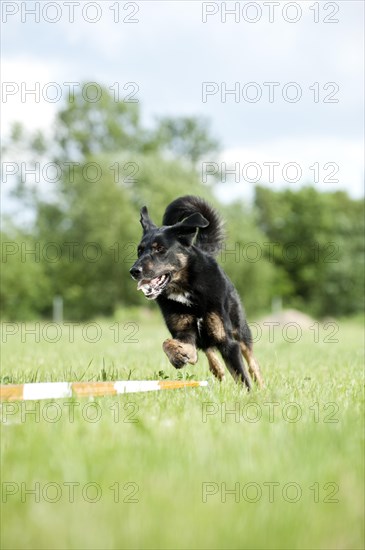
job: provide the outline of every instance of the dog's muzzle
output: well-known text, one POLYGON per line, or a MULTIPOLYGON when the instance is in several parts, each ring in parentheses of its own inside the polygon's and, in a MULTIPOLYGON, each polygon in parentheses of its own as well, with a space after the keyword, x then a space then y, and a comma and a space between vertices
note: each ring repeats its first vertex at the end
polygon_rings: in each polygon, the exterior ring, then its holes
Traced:
POLYGON ((159 276, 152 279, 143 279, 138 282, 137 289, 142 291, 147 299, 156 299, 161 292, 162 292, 169 282, 170 278, 169 274, 163 274, 159 276))
POLYGON ((162 274, 156 277, 152 278, 142 278, 142 268, 133 266, 130 271, 132 277, 136 280, 138 280, 137 290, 142 290, 142 291, 147 299, 156 299, 166 287, 170 281, 171 277, 169 273, 162 274))

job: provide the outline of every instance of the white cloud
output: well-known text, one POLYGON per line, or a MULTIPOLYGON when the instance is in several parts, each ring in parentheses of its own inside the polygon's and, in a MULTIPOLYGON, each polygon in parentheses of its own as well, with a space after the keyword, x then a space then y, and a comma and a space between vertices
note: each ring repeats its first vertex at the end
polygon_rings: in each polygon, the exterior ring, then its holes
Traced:
MULTIPOLYGON (((2 85, 1 124, 3 136, 7 134, 13 121, 19 121, 29 130, 34 130, 40 128, 48 131, 55 115, 57 104, 44 100, 42 93, 46 90, 45 86, 49 83, 57 80, 57 74, 53 67, 44 62, 32 56, 24 54, 18 56, 5 58, 2 62, 2 85), (26 92, 31 90, 36 90, 36 95, 26 92)), ((51 93, 52 89, 48 88, 49 97, 52 99, 51 93)))
POLYGON ((295 189, 306 184, 314 184, 320 191, 345 190, 353 197, 360 198, 364 193, 363 182, 364 175, 363 160, 363 145, 361 141, 332 138, 333 139, 300 139, 282 140, 261 143, 259 146, 238 148, 226 150, 222 153, 220 168, 226 171, 226 182, 221 182, 217 193, 221 199, 227 201, 236 198, 251 199, 257 176, 261 176, 257 182, 275 189, 286 187, 295 189), (228 170, 237 169, 237 174, 228 175, 228 170), (270 163, 280 163, 275 165, 270 163))

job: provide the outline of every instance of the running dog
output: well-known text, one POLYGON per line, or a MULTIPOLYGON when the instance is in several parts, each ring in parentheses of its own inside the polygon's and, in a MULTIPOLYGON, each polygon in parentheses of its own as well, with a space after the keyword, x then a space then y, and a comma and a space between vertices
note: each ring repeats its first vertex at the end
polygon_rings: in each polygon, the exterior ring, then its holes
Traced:
POLYGON ((224 377, 224 368, 217 352, 219 351, 230 373, 237 382, 243 382, 250 391, 252 383, 242 357, 246 360, 250 374, 260 387, 264 384, 259 366, 252 353, 252 338, 238 294, 232 283, 214 258, 221 249, 225 237, 222 222, 216 210, 203 199, 195 196, 186 196, 175 199, 165 210, 161 227, 156 226, 150 218, 146 207, 142 207, 140 222, 143 229, 142 239, 138 247, 138 258, 130 270, 130 274, 138 283, 137 289, 142 291, 147 299, 157 301, 172 337, 163 342, 163 349, 172 365, 178 369, 188 363, 195 364, 198 360, 197 349, 203 350, 206 354, 211 372, 221 381, 224 377))

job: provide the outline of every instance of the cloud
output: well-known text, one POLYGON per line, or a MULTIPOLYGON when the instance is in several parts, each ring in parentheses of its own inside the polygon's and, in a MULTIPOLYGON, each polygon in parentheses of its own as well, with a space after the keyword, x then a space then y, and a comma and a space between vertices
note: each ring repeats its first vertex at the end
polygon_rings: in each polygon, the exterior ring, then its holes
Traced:
POLYGON ((45 88, 48 83, 57 81, 57 74, 54 67, 28 54, 24 54, 16 56, 4 58, 2 62, 2 119, 1 123, 3 135, 5 135, 9 132, 11 124, 15 121, 21 122, 27 129, 32 130, 40 128, 48 131, 55 115, 57 104, 44 100, 43 94, 48 92, 51 99, 52 88, 45 88))
POLYGON ((240 198, 249 200, 253 197, 254 187, 257 182, 275 189, 288 188, 296 189, 306 184, 311 184, 321 191, 346 190, 353 198, 359 198, 363 196, 363 180, 364 176, 363 161, 363 145, 361 140, 348 140, 335 138, 328 139, 299 139, 281 140, 262 143, 258 146, 228 149, 224 151, 218 164, 220 168, 226 175, 226 182, 221 181, 216 192, 222 200, 228 201, 240 198), (234 174, 227 173, 234 170, 234 174))
MULTIPOLYGON (((202 23, 202 2, 138 2, 137 25, 122 22, 129 12, 122 3, 101 2, 102 16, 96 24, 89 23, 77 15, 74 24, 67 21, 64 8, 61 21, 53 25, 44 22, 19 24, 19 15, 12 18, 4 28, 3 81, 23 83, 30 88, 37 82, 42 86, 52 81, 59 82, 93 80, 110 87, 115 83, 138 82, 143 122, 151 122, 155 116, 203 115, 211 120, 213 131, 225 147, 222 162, 281 162, 275 174, 282 174, 281 168, 289 162, 297 162, 302 168, 301 182, 291 184, 284 179, 267 182, 267 166, 262 169, 262 182, 280 186, 313 181, 314 169, 308 168, 318 162, 320 172, 318 185, 320 189, 345 188, 354 196, 361 196, 363 171, 361 154, 363 86, 363 3, 350 1, 340 3, 339 23, 326 24, 321 20, 332 11, 320 3, 300 2, 303 18, 296 24, 287 23, 282 16, 283 2, 277 9, 275 23, 268 22, 268 7, 264 8, 261 20, 254 24, 228 16, 226 24, 221 23, 221 13, 202 23), (241 97, 237 104, 230 95, 225 103, 221 99, 222 88, 255 81, 262 87, 262 99, 257 103, 249 103, 241 97), (282 91, 285 83, 298 81, 303 91, 303 98, 295 104, 283 100, 282 91), (220 91, 203 104, 201 95, 202 83, 206 81, 216 81, 220 91), (331 89, 324 88, 328 82, 338 83, 337 103, 325 103, 324 99, 331 89), (268 102, 268 90, 264 82, 281 82, 275 90, 275 103, 268 102), (322 181, 331 177, 331 168, 323 166, 331 162, 338 164, 340 172, 332 176, 339 183, 322 181), (313 82, 319 82, 320 102, 314 102, 313 82), (119 4, 120 10, 120 23, 113 23, 113 8, 119 4), (314 24, 314 4, 320 9, 320 23, 314 24)), ((11 121, 21 120, 27 128, 49 129, 61 104, 46 101, 42 97, 38 103, 30 95, 24 104, 19 93, 9 97, 2 105, 2 127, 7 132, 11 121)), ((253 188, 253 183, 240 181, 229 185, 229 195, 239 196, 253 188)), ((221 184, 221 194, 228 193, 227 184, 221 184)), ((239 3, 225 3, 227 9, 239 3)), ((81 3, 74 13, 81 14, 81 3)), ((221 12, 224 6, 215 3, 221 12)))

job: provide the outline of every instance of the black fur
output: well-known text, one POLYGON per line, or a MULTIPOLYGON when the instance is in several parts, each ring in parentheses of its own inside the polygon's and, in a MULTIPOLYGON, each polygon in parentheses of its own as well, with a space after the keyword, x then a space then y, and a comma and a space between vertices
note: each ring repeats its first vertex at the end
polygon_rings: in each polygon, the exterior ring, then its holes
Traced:
POLYGON ((199 197, 191 196, 185 196, 177 199, 170 203, 166 209, 163 218, 163 225, 171 226, 182 220, 188 216, 193 212, 198 211, 209 223, 208 228, 198 232, 195 244, 202 250, 214 256, 216 256, 220 251, 225 238, 225 233, 223 227, 223 223, 218 214, 205 200, 199 197))
POLYGON ((229 279, 214 258, 221 248, 224 238, 223 224, 217 212, 202 198, 193 196, 185 196, 177 199, 168 206, 163 217, 163 227, 157 227, 149 217, 146 206, 141 209, 142 240, 138 248, 138 258, 130 271, 132 277, 138 281, 138 286, 149 299, 156 299, 172 337, 164 342, 163 348, 171 363, 178 369, 188 363, 194 364, 197 360, 196 349, 201 349, 206 353, 211 371, 221 380, 225 371, 216 353, 218 349, 229 371, 236 380, 244 383, 250 390, 251 381, 246 369, 242 356, 246 359, 251 375, 262 386, 262 379, 259 367, 252 354, 252 337, 237 292, 229 279))

